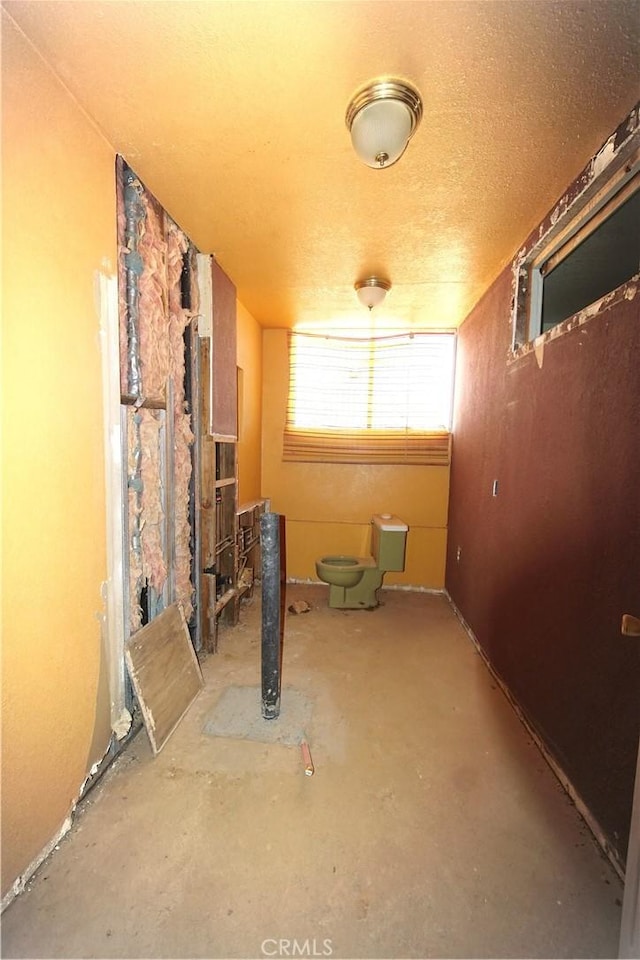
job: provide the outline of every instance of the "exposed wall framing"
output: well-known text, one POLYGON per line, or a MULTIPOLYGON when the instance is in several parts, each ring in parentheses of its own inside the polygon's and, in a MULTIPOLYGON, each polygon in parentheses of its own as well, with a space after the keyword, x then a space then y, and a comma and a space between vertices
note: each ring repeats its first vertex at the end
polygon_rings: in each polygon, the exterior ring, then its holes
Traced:
POLYGON ((118 163, 119 314, 122 417, 122 440, 127 460, 125 502, 129 505, 125 522, 125 631, 128 636, 176 600, 180 600, 187 622, 193 616, 195 597, 193 581, 193 539, 190 508, 192 500, 192 448, 194 440, 191 408, 193 399, 186 396, 186 382, 197 392, 187 373, 185 344, 190 340, 189 324, 199 309, 194 246, 120 157, 118 163))

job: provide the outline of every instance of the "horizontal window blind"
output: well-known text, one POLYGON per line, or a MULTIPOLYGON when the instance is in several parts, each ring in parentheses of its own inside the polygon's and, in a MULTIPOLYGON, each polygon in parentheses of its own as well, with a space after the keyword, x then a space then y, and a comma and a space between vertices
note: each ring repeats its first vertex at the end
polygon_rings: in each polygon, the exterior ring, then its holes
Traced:
POLYGON ((289 337, 290 363, 289 399, 283 449, 284 460, 368 463, 445 464, 450 463, 450 434, 455 346, 455 334, 415 333, 368 339, 330 337, 292 332, 289 337))

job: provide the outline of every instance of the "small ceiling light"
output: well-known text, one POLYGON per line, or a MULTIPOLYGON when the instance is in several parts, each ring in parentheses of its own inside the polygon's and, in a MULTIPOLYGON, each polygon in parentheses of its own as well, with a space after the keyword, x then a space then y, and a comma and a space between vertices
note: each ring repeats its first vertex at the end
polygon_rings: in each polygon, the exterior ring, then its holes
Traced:
POLYGON ((391 287, 391 283, 383 279, 373 276, 366 279, 359 281, 355 284, 355 288, 359 301, 370 310, 382 303, 387 293, 391 287))
POLYGON ((422 101, 419 93, 412 85, 397 79, 380 79, 372 82, 357 92, 348 106, 345 118, 356 154, 370 167, 381 168, 390 166, 400 158, 419 123, 422 115, 422 101))

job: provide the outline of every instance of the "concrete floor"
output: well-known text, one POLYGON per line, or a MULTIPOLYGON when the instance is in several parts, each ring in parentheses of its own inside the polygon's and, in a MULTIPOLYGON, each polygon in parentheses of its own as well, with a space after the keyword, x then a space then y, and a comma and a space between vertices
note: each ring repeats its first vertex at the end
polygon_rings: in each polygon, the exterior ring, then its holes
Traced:
POLYGON ((230 685, 259 685, 260 613, 258 596, 243 608, 240 626, 221 630, 219 654, 204 663, 206 687, 161 754, 154 759, 143 731, 79 809, 73 829, 3 917, 3 957, 208 958, 306 955, 361 958, 616 957, 622 886, 495 683, 443 597, 383 590, 383 605, 373 612, 328 610, 326 587, 289 586, 286 600, 308 599, 312 612, 286 618, 283 688, 293 687, 312 700, 314 714, 307 730, 317 773, 307 778, 297 747, 204 736, 201 730, 222 691, 230 685))

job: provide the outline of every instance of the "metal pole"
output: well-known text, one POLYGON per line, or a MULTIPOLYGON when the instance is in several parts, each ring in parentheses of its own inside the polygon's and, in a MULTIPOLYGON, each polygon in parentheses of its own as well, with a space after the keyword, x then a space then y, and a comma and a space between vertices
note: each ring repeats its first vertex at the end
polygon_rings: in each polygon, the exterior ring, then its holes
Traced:
POLYGON ((260 517, 262 568, 262 715, 264 719, 276 719, 280 712, 280 669, 281 665, 280 646, 281 621, 280 582, 280 514, 267 512, 260 517))

